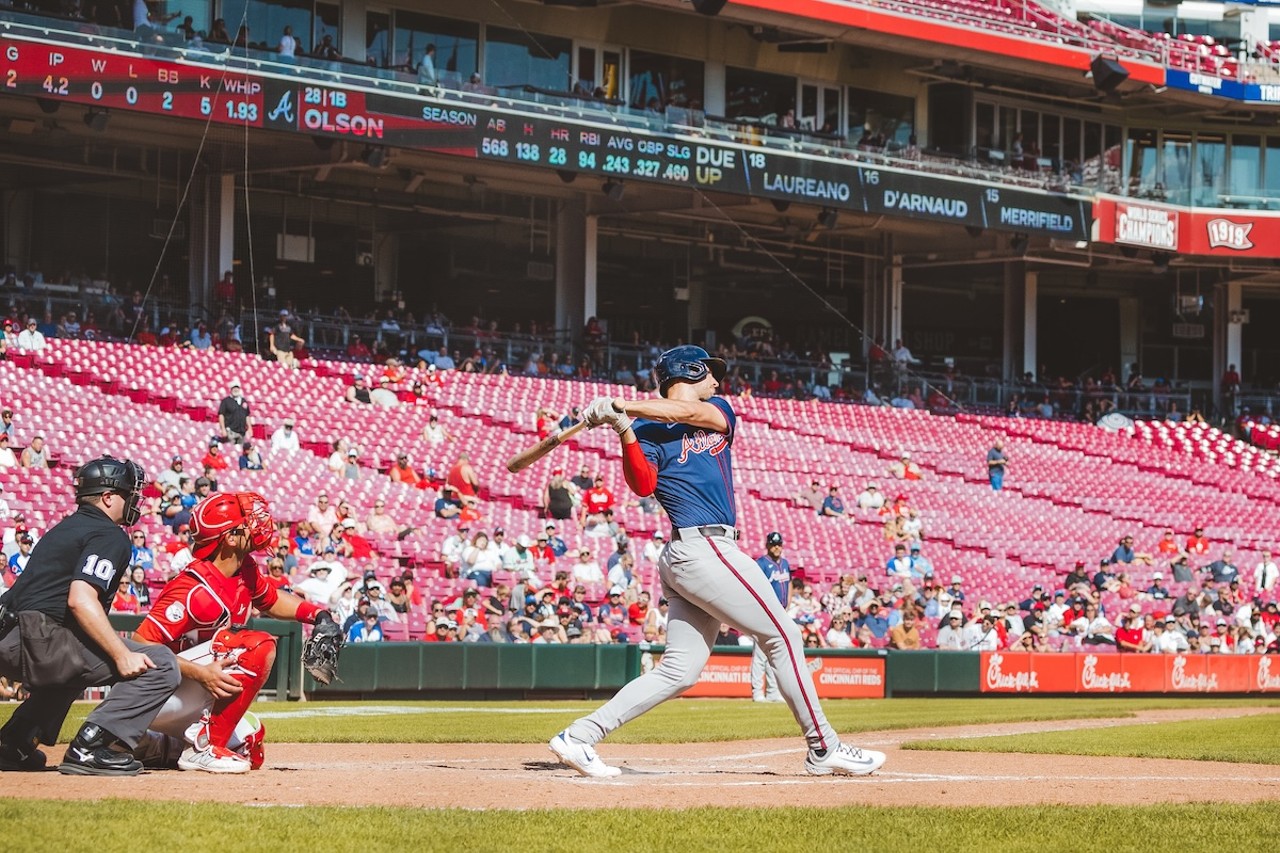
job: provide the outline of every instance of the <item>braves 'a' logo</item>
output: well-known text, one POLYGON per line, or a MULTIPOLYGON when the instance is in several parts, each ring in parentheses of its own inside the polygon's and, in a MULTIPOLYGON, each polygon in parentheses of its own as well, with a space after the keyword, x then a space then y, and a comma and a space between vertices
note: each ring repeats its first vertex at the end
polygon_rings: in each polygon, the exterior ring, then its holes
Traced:
POLYGON ((276 121, 280 119, 292 123, 295 121, 291 97, 293 92, 285 90, 277 105, 270 113, 268 117, 269 121, 276 121))
POLYGON ((691 453, 698 454, 709 451, 711 456, 717 456, 728 446, 724 435, 717 433, 710 433, 700 429, 681 437, 681 454, 678 460, 678 464, 684 464, 691 453))

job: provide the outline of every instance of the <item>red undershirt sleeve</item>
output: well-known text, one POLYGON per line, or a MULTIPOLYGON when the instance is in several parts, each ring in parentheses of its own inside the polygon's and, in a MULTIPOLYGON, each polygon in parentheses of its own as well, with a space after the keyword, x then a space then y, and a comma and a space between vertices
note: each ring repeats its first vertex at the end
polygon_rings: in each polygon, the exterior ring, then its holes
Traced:
POLYGON ((645 457, 639 442, 623 443, 622 450, 624 475, 628 485, 635 494, 644 497, 651 495, 656 488, 657 478, 657 467, 645 457))

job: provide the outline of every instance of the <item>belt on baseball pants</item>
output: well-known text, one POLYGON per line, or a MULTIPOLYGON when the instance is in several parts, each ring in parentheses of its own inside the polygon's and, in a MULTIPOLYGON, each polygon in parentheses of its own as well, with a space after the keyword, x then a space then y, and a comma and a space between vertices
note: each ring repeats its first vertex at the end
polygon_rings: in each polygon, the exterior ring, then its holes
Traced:
POLYGON ((671 537, 672 541, 680 541, 691 538, 698 537, 711 538, 709 537, 725 536, 736 541, 740 534, 736 528, 725 525, 707 525, 705 526, 679 528, 673 529, 671 537))

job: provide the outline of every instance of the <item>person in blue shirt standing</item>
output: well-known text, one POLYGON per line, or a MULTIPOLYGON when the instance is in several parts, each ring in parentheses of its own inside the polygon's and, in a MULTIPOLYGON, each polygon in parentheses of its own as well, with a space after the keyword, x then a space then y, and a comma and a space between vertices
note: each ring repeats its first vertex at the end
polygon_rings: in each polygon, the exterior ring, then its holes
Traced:
MULTIPOLYGON (((791 572, 789 561, 782 556, 783 540, 781 534, 775 531, 768 534, 765 539, 766 553, 756 560, 784 609, 789 603, 791 572)), ((783 701, 778 691, 777 674, 770 668, 764 648, 757 644, 753 650, 750 673, 750 681, 753 701, 779 703, 783 701)))
POLYGON ((669 602, 666 650, 656 667, 624 686, 608 703, 551 738, 548 747, 563 762, 588 777, 616 777, 622 769, 605 764, 593 747, 618 727, 697 684, 722 622, 737 628, 764 649, 777 676, 778 689, 804 733, 809 749, 803 768, 812 775, 869 775, 885 762, 885 754, 843 744, 825 716, 804 657, 801 631, 786 613, 759 566, 738 548, 737 511, 732 478, 732 447, 736 437, 736 413, 727 401, 715 395, 726 372, 726 363, 696 346, 685 345, 663 352, 655 369, 661 399, 598 398, 583 410, 583 420, 590 426, 609 425, 620 437, 625 479, 634 494, 656 496, 674 528, 657 564, 664 596, 669 602))

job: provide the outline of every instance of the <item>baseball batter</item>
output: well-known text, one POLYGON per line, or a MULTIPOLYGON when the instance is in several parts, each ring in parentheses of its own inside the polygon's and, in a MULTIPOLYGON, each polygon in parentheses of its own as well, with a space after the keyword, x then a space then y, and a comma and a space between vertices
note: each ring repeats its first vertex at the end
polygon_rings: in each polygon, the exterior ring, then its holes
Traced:
POLYGON ((274 545, 275 526, 265 499, 255 493, 216 493, 199 502, 192 511, 194 561, 164 587, 133 639, 166 646, 176 652, 182 681, 153 721, 147 736, 133 753, 144 765, 221 773, 239 773, 262 767, 265 729, 248 708, 267 679, 275 659, 275 638, 266 632, 244 629, 252 605, 271 617, 319 625, 333 619, 328 611, 278 588, 261 573, 251 553, 274 545))
MULTIPOLYGON (((789 560, 782 556, 783 540, 781 534, 775 531, 766 536, 766 553, 755 561, 763 572, 784 610, 788 607, 791 576, 789 560)), ((769 664, 764 648, 757 644, 753 649, 750 672, 750 680, 753 700, 760 702, 783 702, 778 690, 777 675, 769 664)))
POLYGON ((731 453, 737 418, 728 401, 714 396, 727 369, 724 361, 695 346, 679 346, 662 354, 655 370, 662 399, 632 401, 599 397, 584 410, 583 419, 592 427, 608 423, 620 436, 626 481, 637 496, 655 495, 672 520, 673 532, 657 563, 669 607, 667 647, 658 666, 625 686, 603 707, 574 723, 551 739, 549 747, 563 762, 589 778, 619 776, 621 769, 603 763, 593 746, 623 724, 695 685, 706 663, 721 621, 738 627, 764 649, 777 675, 779 691, 800 725, 809 746, 804 769, 813 775, 868 775, 884 764, 884 754, 843 744, 826 719, 804 659, 799 628, 789 619, 758 565, 737 547, 736 509, 732 480, 731 453))

